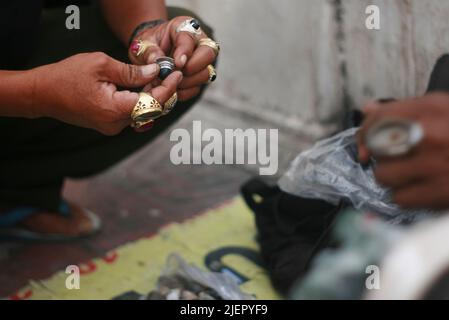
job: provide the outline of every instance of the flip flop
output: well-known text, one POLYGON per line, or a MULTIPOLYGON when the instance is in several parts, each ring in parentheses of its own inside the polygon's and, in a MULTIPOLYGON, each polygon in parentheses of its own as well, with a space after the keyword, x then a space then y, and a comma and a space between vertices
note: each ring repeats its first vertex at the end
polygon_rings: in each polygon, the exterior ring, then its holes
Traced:
MULTIPOLYGON (((20 207, 7 212, 0 214, 0 240, 17 241, 32 241, 53 242, 68 241, 88 237, 98 232, 101 228, 101 221, 96 214, 86 209, 83 209, 84 214, 87 216, 93 226, 91 231, 85 234, 76 236, 59 234, 46 234, 30 231, 23 228, 17 227, 19 223, 34 214, 42 212, 42 209, 40 209, 29 207, 20 207)), ((64 217, 70 217, 71 214, 69 205, 63 200, 57 213, 64 217)))

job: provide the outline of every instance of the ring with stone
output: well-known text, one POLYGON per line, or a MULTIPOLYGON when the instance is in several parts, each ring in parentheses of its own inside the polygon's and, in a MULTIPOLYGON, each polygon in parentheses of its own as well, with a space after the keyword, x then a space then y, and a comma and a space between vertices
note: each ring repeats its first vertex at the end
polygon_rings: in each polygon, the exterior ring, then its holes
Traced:
POLYGON ((197 40, 200 35, 201 37, 202 32, 200 23, 195 19, 189 19, 184 21, 180 24, 176 30, 176 33, 185 32, 189 33, 191 35, 197 40))
POLYGON ((158 46, 154 43, 150 41, 144 40, 134 40, 131 45, 130 48, 132 53, 137 57, 139 57, 145 53, 147 49, 148 49, 151 47, 156 47, 158 46))
POLYGON ((154 98, 149 94, 142 91, 139 95, 139 99, 132 112, 131 117, 134 124, 139 124, 146 123, 149 121, 157 119, 163 115, 163 108, 161 104, 154 98))
POLYGON ((209 38, 204 38, 199 40, 198 46, 206 46, 211 48, 217 57, 220 52, 220 48, 221 50, 219 43, 209 38))
POLYGON ((208 65, 207 67, 209 74, 209 78, 208 83, 211 83, 215 81, 217 77, 217 73, 215 67, 212 65, 208 65))
POLYGON ((166 115, 172 111, 176 105, 178 101, 178 96, 176 92, 170 97, 170 99, 164 104, 164 108, 163 115, 166 115))
POLYGON ((399 157, 407 154, 420 144, 424 137, 424 130, 420 123, 412 121, 400 119, 387 118, 376 123, 368 130, 366 137, 366 145, 373 155, 375 157, 399 157))

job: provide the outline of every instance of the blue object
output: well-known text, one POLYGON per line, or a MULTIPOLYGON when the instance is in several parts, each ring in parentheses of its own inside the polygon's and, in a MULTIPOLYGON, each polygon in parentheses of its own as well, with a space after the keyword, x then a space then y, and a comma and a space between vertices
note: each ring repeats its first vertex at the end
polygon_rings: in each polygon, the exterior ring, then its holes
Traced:
MULTIPOLYGON (((34 214, 42 211, 42 209, 30 207, 20 207, 10 211, 0 214, 0 228, 9 228, 17 226, 20 222, 24 220, 30 216, 34 214)), ((65 201, 61 201, 58 212, 61 216, 68 217, 70 214, 70 210, 69 206, 65 201)))

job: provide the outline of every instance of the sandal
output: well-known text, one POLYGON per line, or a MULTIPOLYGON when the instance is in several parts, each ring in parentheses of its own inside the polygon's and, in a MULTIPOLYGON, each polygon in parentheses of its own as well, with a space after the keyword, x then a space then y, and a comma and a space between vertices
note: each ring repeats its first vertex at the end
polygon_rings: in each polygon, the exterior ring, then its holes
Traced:
POLYGON ((74 240, 90 236, 98 232, 101 228, 101 221, 97 215, 90 211, 69 203, 62 201, 59 209, 57 213, 46 212, 40 209, 29 207, 20 207, 0 214, 0 240, 29 241, 36 241, 53 242, 74 240))

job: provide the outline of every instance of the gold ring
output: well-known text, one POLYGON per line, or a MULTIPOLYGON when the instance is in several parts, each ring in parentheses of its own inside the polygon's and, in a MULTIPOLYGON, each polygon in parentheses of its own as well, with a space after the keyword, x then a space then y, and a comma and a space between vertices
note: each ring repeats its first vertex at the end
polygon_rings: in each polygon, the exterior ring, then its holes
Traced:
POLYGON ((209 74, 209 78, 208 83, 211 83, 215 81, 217 77, 217 73, 215 67, 211 65, 208 65, 207 67, 209 74))
POLYGON ((220 48, 221 50, 219 43, 209 38, 199 39, 199 46, 206 46, 212 48, 217 56, 220 52, 220 48))
POLYGON ((158 46, 154 43, 149 41, 143 40, 135 40, 131 45, 131 51, 138 57, 139 57, 145 53, 150 47, 156 47, 158 46))
POLYGON ((132 112, 131 117, 134 123, 145 123, 151 120, 155 120, 162 116, 163 111, 163 107, 161 105, 157 100, 147 93, 141 92, 139 95, 139 99, 132 112))
POLYGON ((164 104, 164 108, 163 115, 166 115, 171 112, 176 105, 178 101, 178 96, 176 92, 170 97, 170 99, 164 104))

